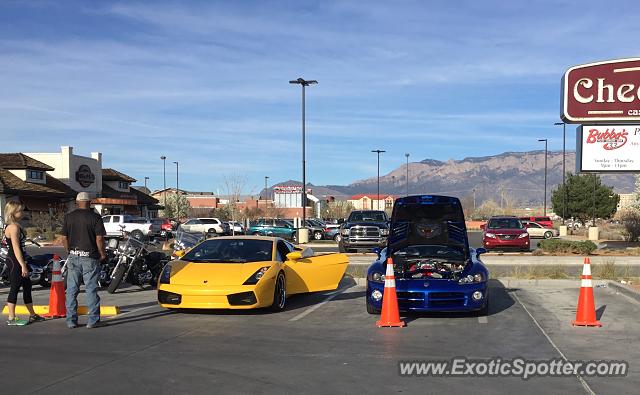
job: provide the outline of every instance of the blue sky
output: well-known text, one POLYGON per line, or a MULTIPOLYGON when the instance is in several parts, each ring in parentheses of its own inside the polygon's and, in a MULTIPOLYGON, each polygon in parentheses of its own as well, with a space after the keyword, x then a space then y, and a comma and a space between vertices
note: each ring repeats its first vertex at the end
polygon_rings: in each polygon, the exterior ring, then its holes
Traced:
POLYGON ((175 183, 173 161, 179 160, 181 187, 193 190, 221 190, 224 178, 236 174, 247 178, 246 193, 258 192, 268 175, 273 182, 301 178, 300 88, 287 82, 300 76, 320 82, 307 90, 307 181, 316 184, 343 184, 376 175, 376 158, 371 149, 383 149, 381 173, 388 172, 404 163, 406 151, 416 161, 428 158, 443 160, 543 148, 537 139, 549 138, 549 149, 562 149, 562 128, 552 125, 559 120, 560 79, 567 67, 598 60, 637 56, 640 32, 637 17, 640 6, 636 2, 536 1, 420 1, 369 2, 351 1, 153 1, 141 2, 77 1, 0 1, 0 152, 58 151, 61 145, 72 145, 79 154, 102 151, 105 166, 114 167, 142 181, 148 175, 152 189, 162 187, 162 155, 167 155, 169 186, 175 183))

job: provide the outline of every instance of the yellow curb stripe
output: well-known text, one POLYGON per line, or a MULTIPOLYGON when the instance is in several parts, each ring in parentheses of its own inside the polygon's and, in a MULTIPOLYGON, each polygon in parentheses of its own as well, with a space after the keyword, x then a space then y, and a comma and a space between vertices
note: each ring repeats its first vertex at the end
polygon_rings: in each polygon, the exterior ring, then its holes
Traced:
MULTIPOLYGON (((100 316, 109 316, 116 315, 120 313, 120 308, 117 306, 106 306, 102 305, 104 306, 100 306, 100 316)), ((33 307, 36 314, 41 315, 45 315, 49 313, 49 306, 45 305, 34 305, 33 307)), ((25 306, 19 304, 16 308, 16 314, 30 314, 25 306)), ((78 306, 78 315, 85 315, 89 312, 87 306, 78 306)), ((8 315, 8 308, 5 306, 1 314, 8 315)))

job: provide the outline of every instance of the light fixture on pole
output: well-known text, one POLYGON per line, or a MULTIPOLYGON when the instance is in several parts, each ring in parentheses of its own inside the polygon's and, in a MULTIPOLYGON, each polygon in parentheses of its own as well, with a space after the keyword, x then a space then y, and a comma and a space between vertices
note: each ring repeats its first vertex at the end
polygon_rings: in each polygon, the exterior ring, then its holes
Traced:
POLYGON ((160 158, 163 162, 163 191, 164 205, 166 211, 166 209, 166 163, 166 156, 162 155, 160 158))
POLYGON ((546 139, 538 139, 539 142, 544 142, 545 144, 545 158, 544 179, 544 214, 542 215, 546 216, 547 212, 547 162, 548 144, 548 140, 546 139))
POLYGON ((373 153, 377 153, 377 204, 377 209, 380 210, 380 154, 386 152, 385 150, 381 150, 377 149, 379 150, 374 150, 370 151, 373 153))
MULTIPOLYGON (((319 83, 315 80, 306 80, 302 78, 297 78, 299 79, 289 81, 290 84, 297 84, 301 85, 302 89, 302 197, 301 201, 302 205, 302 223, 301 228, 305 228, 306 220, 306 136, 305 113, 305 88, 310 85, 319 83)), ((298 241, 302 242, 301 240, 298 241)))
POLYGON ((567 199, 566 176, 566 123, 562 122, 557 122, 553 124, 556 126, 563 125, 563 165, 562 169, 563 175, 562 173, 563 197, 563 207, 562 224, 565 225, 566 214, 567 208, 567 199))
POLYGON ((406 161, 406 196, 409 196, 409 158, 410 154, 409 153, 405 153, 406 161))

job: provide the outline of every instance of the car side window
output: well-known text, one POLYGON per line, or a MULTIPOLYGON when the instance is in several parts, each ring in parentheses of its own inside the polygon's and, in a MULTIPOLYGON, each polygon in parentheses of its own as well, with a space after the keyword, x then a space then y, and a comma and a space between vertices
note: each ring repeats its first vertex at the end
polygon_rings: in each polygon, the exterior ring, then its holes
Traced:
POLYGON ((276 248, 277 249, 276 253, 278 261, 283 262, 286 260, 286 255, 290 252, 291 252, 287 246, 283 241, 278 241, 276 248))
POLYGON ((103 218, 102 216, 103 223, 110 223, 111 219, 111 216, 104 216, 103 218))
POLYGON ((115 223, 120 223, 121 221, 121 217, 119 216, 112 216, 112 222, 115 223))

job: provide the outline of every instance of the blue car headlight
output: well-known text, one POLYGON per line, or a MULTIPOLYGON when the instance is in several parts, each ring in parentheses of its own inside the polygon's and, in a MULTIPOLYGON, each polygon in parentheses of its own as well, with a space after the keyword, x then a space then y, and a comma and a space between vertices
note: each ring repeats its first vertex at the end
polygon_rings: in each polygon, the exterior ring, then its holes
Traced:
POLYGON ((159 281, 160 284, 170 284, 170 280, 172 268, 171 264, 167 264, 163 269, 163 270, 160 276, 159 281))
POLYGON ((385 280, 385 276, 383 273, 377 272, 373 272, 368 275, 368 280, 374 282, 383 283, 385 280))
POLYGON ((478 273, 476 274, 470 274, 458 280, 459 285, 460 284, 469 284, 480 283, 486 280, 484 275, 482 273, 478 273))

